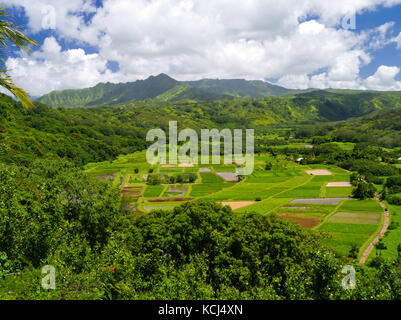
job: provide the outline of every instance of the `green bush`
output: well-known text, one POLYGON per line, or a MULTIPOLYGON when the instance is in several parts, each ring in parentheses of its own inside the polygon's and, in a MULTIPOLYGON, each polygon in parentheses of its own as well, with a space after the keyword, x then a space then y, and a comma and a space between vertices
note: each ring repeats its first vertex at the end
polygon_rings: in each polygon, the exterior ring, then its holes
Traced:
POLYGON ((388 195, 387 194, 386 199, 391 205, 396 205, 400 206, 401 204, 401 196, 399 195, 388 195))

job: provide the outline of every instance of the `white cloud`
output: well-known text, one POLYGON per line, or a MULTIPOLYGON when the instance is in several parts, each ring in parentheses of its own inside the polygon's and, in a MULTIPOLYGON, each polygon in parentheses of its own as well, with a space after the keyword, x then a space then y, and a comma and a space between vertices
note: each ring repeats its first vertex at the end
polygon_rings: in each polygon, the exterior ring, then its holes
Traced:
POLYGON ((398 49, 401 49, 401 32, 398 34, 399 35, 395 37, 390 40, 391 43, 396 43, 398 49))
POLYGON ((9 58, 6 62, 6 66, 9 72, 19 85, 29 90, 30 94, 37 96, 42 95, 51 91, 61 89, 83 88, 95 85, 100 81, 115 81, 115 75, 111 71, 107 69, 107 60, 101 57, 97 54, 86 54, 84 50, 80 49, 74 49, 63 51, 57 41, 54 37, 48 37, 44 42, 40 51, 35 52, 30 56, 25 55, 15 58, 9 58))
POLYGON ((401 90, 401 81, 397 81, 396 76, 401 72, 400 68, 381 65, 374 74, 366 79, 362 79, 356 74, 354 74, 347 79, 347 77, 342 77, 335 80, 330 73, 325 72, 312 76, 308 76, 307 74, 299 75, 288 75, 281 78, 279 84, 284 85, 290 88, 299 89, 314 88, 323 89, 327 88, 344 89, 360 89, 369 90, 392 91, 397 91, 401 90))
POLYGON ((364 84, 367 89, 382 90, 401 90, 401 82, 394 79, 400 72, 400 68, 396 67, 391 67, 382 65, 378 68, 375 74, 367 78, 364 82, 364 84))
POLYGON ((363 80, 359 78, 360 68, 372 60, 368 50, 381 47, 389 42, 387 34, 394 24, 390 22, 369 32, 356 32, 340 28, 343 17, 351 13, 373 10, 379 5, 390 6, 401 3, 401 0, 340 0, 332 1, 310 0, 243 0, 233 4, 232 0, 215 0, 211 1, 195 0, 104 0, 102 8, 96 8, 92 0, 2 0, 5 4, 24 7, 29 19, 29 26, 33 32, 39 31, 43 23, 42 6, 56 4, 56 36, 67 40, 89 44, 98 48, 98 54, 87 54, 82 50, 62 50, 55 38, 47 39, 40 49, 31 56, 25 56, 9 59, 7 63, 16 82, 36 96, 53 89, 78 88, 104 81, 129 81, 145 78, 152 74, 166 73, 180 80, 203 78, 239 78, 254 79, 277 78, 279 84, 297 88, 314 87, 336 87, 355 88, 363 86, 363 80), (107 69, 107 61, 117 61, 121 71, 114 73, 107 69), (83 11, 94 15, 89 21, 84 19, 83 11), (315 20, 306 21, 309 16, 315 16, 315 20), (35 74, 32 79, 27 79, 27 74, 35 74))

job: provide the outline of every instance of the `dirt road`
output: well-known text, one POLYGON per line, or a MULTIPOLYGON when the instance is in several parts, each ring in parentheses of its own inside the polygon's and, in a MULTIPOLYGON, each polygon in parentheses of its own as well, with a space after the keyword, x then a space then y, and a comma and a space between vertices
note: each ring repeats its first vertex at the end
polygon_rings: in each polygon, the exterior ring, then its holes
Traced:
POLYGON ((379 196, 376 192, 375 198, 383 209, 384 211, 384 220, 383 225, 381 230, 372 242, 371 242, 362 255, 359 263, 360 265, 364 265, 371 252, 380 239, 383 238, 389 226, 390 216, 389 212, 386 206, 380 201, 379 196))

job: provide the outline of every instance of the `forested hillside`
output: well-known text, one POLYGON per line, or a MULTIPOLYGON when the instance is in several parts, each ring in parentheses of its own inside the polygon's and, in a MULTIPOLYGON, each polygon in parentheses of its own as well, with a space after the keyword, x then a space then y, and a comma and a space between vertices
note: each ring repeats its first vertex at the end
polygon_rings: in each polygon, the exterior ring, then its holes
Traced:
POLYGON ((204 79, 197 81, 191 81, 185 82, 195 88, 201 89, 208 92, 212 92, 212 93, 229 95, 235 97, 241 97, 262 98, 270 96, 278 96, 290 93, 295 91, 288 89, 262 81, 247 81, 243 79, 229 79, 225 80, 211 79, 204 79))
MULTIPOLYGON (((192 128, 198 131, 203 128, 254 128, 257 133, 262 133, 270 126, 289 126, 341 120, 368 114, 374 111, 389 107, 397 108, 401 106, 401 93, 358 92, 341 94, 323 91, 310 92, 291 97, 271 97, 260 99, 245 98, 241 99, 228 99, 206 102, 189 100, 173 101, 172 96, 184 96, 187 92, 195 89, 185 87, 168 95, 171 90, 157 98, 102 107, 64 109, 54 109, 38 103, 34 110, 25 110, 10 97, 2 95, 0 101, 1 118, 0 131, 0 146, 1 150, 0 161, 23 163, 28 162, 37 157, 67 157, 77 163, 84 163, 112 159, 117 155, 144 149, 146 145, 144 139, 148 130, 157 126, 167 130, 169 121, 177 120, 180 128, 192 128)), ((372 133, 369 129, 382 130, 384 125, 382 121, 375 120, 373 127, 351 124, 347 126, 372 133)), ((394 116, 388 111, 387 122, 392 122, 393 132, 397 130, 397 110, 394 116)), ((375 119, 375 112, 365 120, 369 123, 375 119)), ((325 128, 326 133, 334 127, 330 123, 330 128, 325 128)), ((200 93, 196 91, 193 96, 200 93)), ((385 116, 387 111, 383 111, 385 116)))
POLYGON ((384 109, 378 110, 361 117, 352 118, 347 120, 334 123, 325 124, 321 123, 313 126, 306 126, 299 129, 299 137, 303 138, 307 137, 320 136, 326 135, 339 142, 345 141, 356 142, 362 142, 374 145, 380 145, 388 148, 401 147, 401 113, 399 108, 386 108, 384 109))

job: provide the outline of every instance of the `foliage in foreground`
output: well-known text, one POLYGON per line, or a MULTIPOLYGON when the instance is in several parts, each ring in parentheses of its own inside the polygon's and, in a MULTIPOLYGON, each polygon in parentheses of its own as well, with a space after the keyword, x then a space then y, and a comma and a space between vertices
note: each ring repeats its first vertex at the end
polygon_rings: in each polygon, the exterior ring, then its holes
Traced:
POLYGON ((138 217, 119 209, 119 191, 110 185, 92 180, 67 162, 39 161, 27 168, 4 168, 1 173, 0 186, 0 277, 0 299, 7 299, 338 299, 347 298, 372 299, 377 298, 392 299, 399 298, 400 292, 397 278, 401 274, 398 263, 389 268, 385 263, 377 263, 378 270, 358 268, 357 291, 344 291, 341 287, 341 270, 343 262, 335 258, 332 253, 320 245, 318 235, 273 215, 265 216, 254 214, 236 215, 230 209, 209 201, 198 201, 187 203, 171 211, 157 211, 138 217), (56 290, 47 291, 41 288, 41 267, 49 264, 56 268, 56 290))

